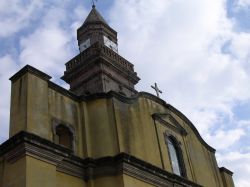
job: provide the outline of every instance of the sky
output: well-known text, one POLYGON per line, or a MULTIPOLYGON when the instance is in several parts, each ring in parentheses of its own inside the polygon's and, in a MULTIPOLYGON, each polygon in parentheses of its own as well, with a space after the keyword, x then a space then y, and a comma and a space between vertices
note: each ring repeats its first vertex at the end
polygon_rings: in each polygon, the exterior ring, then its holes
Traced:
MULTIPOLYGON (((181 111, 191 120, 207 143, 216 149, 216 155, 219 166, 224 166, 234 172, 234 179, 236 187, 250 187, 250 62, 250 0, 129 0, 99 0, 96 4, 97 8, 112 28, 118 31, 119 53, 135 65, 135 70, 141 79, 137 86, 137 90, 152 93, 151 85, 157 82, 163 93, 160 97, 181 111)), ((83 23, 91 8, 91 0, 1 0, 0 5, 0 86, 1 93, 0 108, 0 144, 8 139, 10 96, 11 83, 8 79, 25 65, 29 64, 45 72, 53 77, 52 81, 66 88, 67 84, 60 79, 65 69, 65 63, 79 53, 76 38, 76 29, 83 23)))

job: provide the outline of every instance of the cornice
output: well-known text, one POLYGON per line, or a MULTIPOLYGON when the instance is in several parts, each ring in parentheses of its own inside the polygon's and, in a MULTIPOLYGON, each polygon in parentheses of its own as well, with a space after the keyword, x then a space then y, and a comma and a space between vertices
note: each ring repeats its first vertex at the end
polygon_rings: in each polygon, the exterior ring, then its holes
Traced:
POLYGON ((26 65, 9 79, 10 80, 13 82, 14 82, 21 77, 26 73, 30 73, 46 81, 50 80, 51 78, 52 77, 43 72, 29 65, 26 65))
POLYGON ((86 181, 105 176, 112 176, 121 174, 125 174, 154 185, 154 186, 161 187, 177 186, 184 187, 201 187, 201 186, 193 182, 164 170, 137 158, 125 153, 121 153, 115 156, 109 156, 95 159, 91 158, 87 158, 83 159, 74 155, 71 151, 66 148, 60 146, 38 136, 25 132, 21 132, 11 138, 0 146, 0 156, 5 158, 7 162, 13 163, 23 157, 27 155, 51 164, 55 165, 58 171, 84 179, 86 181))
POLYGON ((97 63, 94 61, 98 60, 103 62, 100 63, 105 63, 109 65, 111 65, 121 73, 125 74, 127 76, 129 75, 133 80, 137 82, 140 80, 135 71, 134 73, 134 65, 130 62, 106 46, 96 42, 87 49, 80 53, 80 54, 73 58, 64 65, 66 65, 66 69, 65 74, 62 78, 68 81, 68 80, 72 79, 73 73, 74 71, 74 75, 76 74, 83 69, 86 69, 88 65, 92 63, 97 63))
POLYGON ((48 81, 48 84, 49 88, 50 88, 55 91, 73 100, 77 102, 80 102, 81 101, 79 96, 78 96, 71 91, 64 88, 50 81, 48 81))
POLYGON ((228 169, 224 167, 220 167, 219 169, 221 173, 222 172, 229 174, 227 175, 233 176, 233 172, 228 169))

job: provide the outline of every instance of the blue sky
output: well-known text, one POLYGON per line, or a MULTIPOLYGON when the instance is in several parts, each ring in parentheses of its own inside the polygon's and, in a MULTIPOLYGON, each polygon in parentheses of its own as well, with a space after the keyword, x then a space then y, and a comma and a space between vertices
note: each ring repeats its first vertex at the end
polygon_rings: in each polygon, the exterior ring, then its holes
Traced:
MULTIPOLYGON (((139 91, 153 92, 150 86, 156 81, 163 92, 162 98, 183 112, 195 125, 205 140, 217 150, 217 156, 220 166, 225 166, 235 172, 234 178, 237 187, 250 187, 250 140, 249 136, 250 130, 250 14, 250 0, 156 0, 98 0, 97 8, 113 28, 118 31, 119 53, 133 63, 141 80, 137 87, 139 91)), ((0 89, 2 90, 0 104, 0 117, 1 121, 0 142, 5 141, 8 137, 10 90, 10 83, 8 78, 25 65, 29 64, 53 76, 53 81, 67 88, 67 84, 60 80, 65 68, 63 64, 78 53, 76 38, 76 30, 83 22, 91 8, 91 1, 73 0, 13 0, 11 1, 0 1, 0 89)))

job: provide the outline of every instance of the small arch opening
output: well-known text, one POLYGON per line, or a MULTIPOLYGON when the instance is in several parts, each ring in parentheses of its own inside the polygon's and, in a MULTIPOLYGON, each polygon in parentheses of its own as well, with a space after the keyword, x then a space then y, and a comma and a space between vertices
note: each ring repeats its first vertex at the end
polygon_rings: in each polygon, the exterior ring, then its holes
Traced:
POLYGON ((73 149, 73 134, 68 127, 67 127, 63 125, 58 125, 57 127, 56 125, 55 141, 57 143, 70 149, 73 149))

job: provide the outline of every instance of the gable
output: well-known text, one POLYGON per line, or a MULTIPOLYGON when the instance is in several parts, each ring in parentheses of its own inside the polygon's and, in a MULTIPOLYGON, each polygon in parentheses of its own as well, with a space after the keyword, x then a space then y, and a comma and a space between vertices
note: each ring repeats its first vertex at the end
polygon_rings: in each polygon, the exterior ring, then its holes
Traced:
POLYGON ((162 125, 172 130, 181 135, 185 136, 187 135, 187 131, 175 120, 176 119, 169 114, 167 113, 156 113, 152 115, 153 119, 157 121, 162 125))

